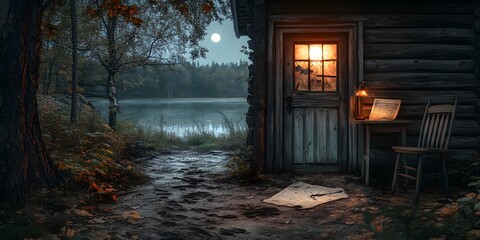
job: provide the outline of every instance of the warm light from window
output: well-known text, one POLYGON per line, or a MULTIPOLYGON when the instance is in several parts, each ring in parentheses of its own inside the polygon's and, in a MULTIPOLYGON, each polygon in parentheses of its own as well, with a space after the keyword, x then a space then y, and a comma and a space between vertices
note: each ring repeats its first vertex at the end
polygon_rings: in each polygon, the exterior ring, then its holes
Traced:
POLYGON ((318 44, 311 44, 310 47, 310 60, 322 60, 322 45, 318 44))
POLYGON ((298 44, 294 44, 294 54, 293 58, 294 62, 294 69, 293 67, 294 75, 294 91, 300 91, 325 92, 334 92, 338 90, 337 87, 338 82, 337 45, 336 43, 300 43, 298 44))

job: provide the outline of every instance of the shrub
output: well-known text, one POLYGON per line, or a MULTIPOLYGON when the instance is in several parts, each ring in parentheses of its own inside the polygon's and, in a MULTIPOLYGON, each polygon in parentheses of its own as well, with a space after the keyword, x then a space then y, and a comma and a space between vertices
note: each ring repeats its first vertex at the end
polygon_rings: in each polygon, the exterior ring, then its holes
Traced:
POLYGON ((59 170, 63 177, 64 187, 68 190, 80 187, 88 190, 92 195, 107 199, 116 200, 116 193, 121 187, 126 187, 127 183, 134 183, 147 180, 145 176, 134 171, 134 165, 128 162, 128 148, 142 136, 113 131, 93 108, 83 105, 78 114, 78 122, 74 124, 70 123, 69 114, 69 105, 50 96, 39 96, 39 113, 43 139, 50 157, 59 170))

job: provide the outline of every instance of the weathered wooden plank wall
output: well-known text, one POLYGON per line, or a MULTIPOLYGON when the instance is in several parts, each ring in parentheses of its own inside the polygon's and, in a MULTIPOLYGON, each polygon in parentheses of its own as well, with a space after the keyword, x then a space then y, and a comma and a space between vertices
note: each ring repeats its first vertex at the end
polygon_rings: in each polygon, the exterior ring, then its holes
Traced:
MULTIPOLYGON (((477 122, 478 112, 474 109, 478 101, 478 96, 474 89, 479 80, 473 74, 477 64, 474 59, 475 47, 471 44, 475 34, 472 28, 474 20, 473 10, 475 5, 471 3, 457 3, 458 9, 449 9, 446 5, 443 10, 426 8, 417 12, 404 15, 400 17, 395 15, 385 16, 385 21, 381 21, 379 17, 365 19, 364 42, 365 60, 364 77, 371 97, 366 101, 369 109, 374 97, 397 98, 402 99, 402 106, 398 118, 415 120, 408 129, 408 145, 416 146, 422 115, 429 97, 440 103, 453 102, 453 96, 459 97, 456 119, 450 143, 451 148, 460 149, 454 158, 463 160, 471 159, 471 155, 479 146, 479 137, 480 129, 477 122)), ((392 136, 387 134, 374 133, 372 137, 372 149, 371 154, 373 163, 390 163, 389 158, 393 157, 391 153, 390 145, 399 143, 391 140, 392 136)))
MULTIPOLYGON (((408 131, 408 145, 416 145, 420 122, 428 97, 438 102, 453 102, 453 96, 459 97, 456 120, 450 144, 450 148, 461 149, 455 158, 468 159, 472 153, 479 149, 479 123, 480 104, 478 100, 480 93, 479 81, 480 75, 480 8, 477 1, 457 1, 453 3, 446 1, 411 1, 391 2, 373 1, 369 4, 365 1, 290 1, 277 0, 268 2, 267 14, 284 22, 321 23, 337 23, 362 22, 364 30, 363 34, 364 76, 370 96, 365 102, 369 110, 374 97, 395 98, 402 98, 402 105, 398 118, 415 120, 408 131)), ((391 135, 374 133, 372 137, 372 163, 378 163, 384 161, 390 162, 391 152, 390 146, 395 143, 391 135)))

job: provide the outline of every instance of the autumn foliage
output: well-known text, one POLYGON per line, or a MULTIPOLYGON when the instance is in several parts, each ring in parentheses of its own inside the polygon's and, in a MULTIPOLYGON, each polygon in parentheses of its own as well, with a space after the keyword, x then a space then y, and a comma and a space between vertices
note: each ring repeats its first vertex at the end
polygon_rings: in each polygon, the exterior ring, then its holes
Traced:
POLYGON ((121 15, 126 21, 131 23, 137 26, 141 26, 142 20, 137 16, 139 11, 137 6, 133 5, 125 5, 122 1, 118 0, 103 0, 100 5, 95 7, 90 5, 86 6, 86 12, 90 17, 95 18, 100 17, 103 13, 109 18, 115 18, 121 15))
POLYGON ((133 164, 129 162, 127 152, 132 140, 118 131, 114 131, 104 123, 99 114, 93 109, 85 105, 79 113, 79 121, 77 125, 72 125, 68 118, 68 104, 58 100, 58 96, 39 96, 39 105, 43 137, 49 154, 63 176, 64 188, 71 190, 84 189, 92 200, 117 201, 117 193, 136 181, 147 179, 135 171, 133 164))
MULTIPOLYGON (((103 0, 100 4, 96 6, 88 5, 86 8, 86 14, 93 18, 97 18, 103 15, 107 16, 109 18, 115 18, 121 16, 128 22, 132 23, 136 26, 140 26, 142 23, 142 19, 138 17, 139 11, 138 6, 134 5, 130 5, 124 4, 124 2, 120 0, 103 0)), ((171 0, 167 2, 172 6, 181 14, 185 16, 190 15, 192 6, 190 6, 184 1, 175 0, 171 0)), ((205 1, 200 4, 201 10, 206 14, 211 13, 214 8, 214 3, 211 1, 205 1)), ((152 6, 156 6, 161 5, 166 3, 153 0, 150 0, 149 3, 152 6)))

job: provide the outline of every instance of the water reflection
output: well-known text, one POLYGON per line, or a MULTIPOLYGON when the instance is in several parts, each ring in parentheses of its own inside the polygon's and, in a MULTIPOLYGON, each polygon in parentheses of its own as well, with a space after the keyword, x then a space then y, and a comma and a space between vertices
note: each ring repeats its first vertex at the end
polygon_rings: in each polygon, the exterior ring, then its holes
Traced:
MULTIPOLYGON (((163 131, 176 134, 182 136, 191 132, 207 131, 218 135, 226 133, 225 122, 221 112, 237 126, 235 127, 246 128, 245 119, 245 114, 249 106, 244 98, 180 98, 178 99, 127 99, 119 101, 120 111, 118 116, 119 120, 132 120, 148 130, 155 131, 163 131)), ((108 99, 92 98, 88 99, 96 108, 104 118, 108 118, 108 99)))

